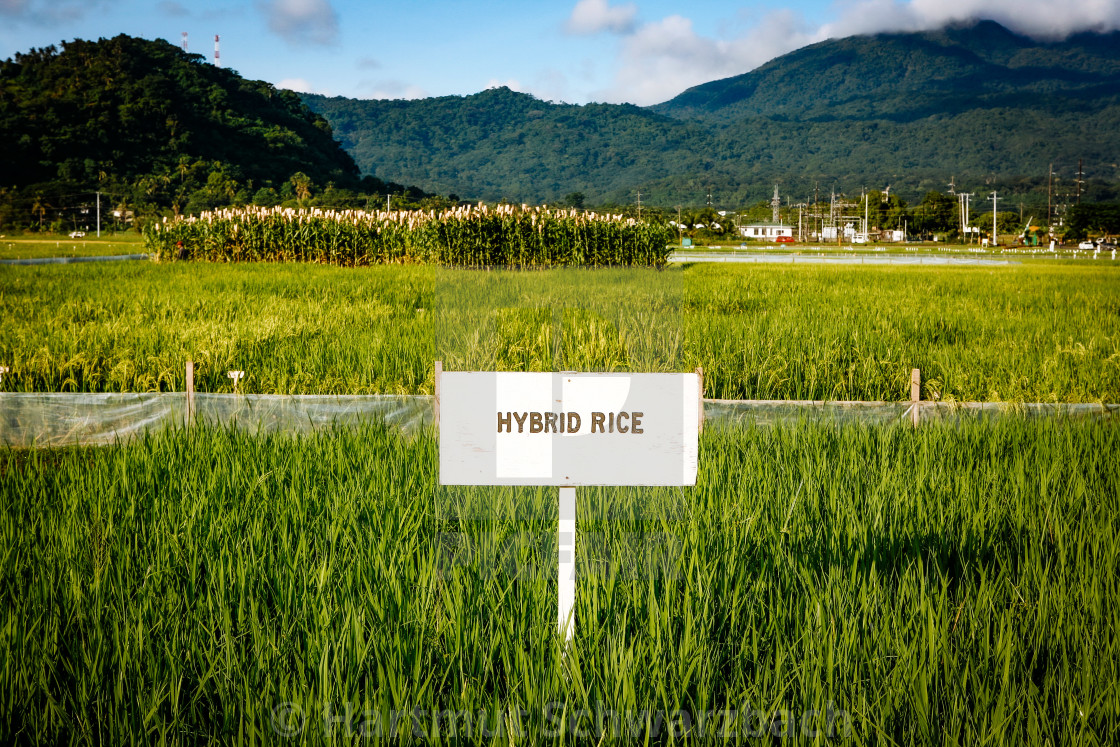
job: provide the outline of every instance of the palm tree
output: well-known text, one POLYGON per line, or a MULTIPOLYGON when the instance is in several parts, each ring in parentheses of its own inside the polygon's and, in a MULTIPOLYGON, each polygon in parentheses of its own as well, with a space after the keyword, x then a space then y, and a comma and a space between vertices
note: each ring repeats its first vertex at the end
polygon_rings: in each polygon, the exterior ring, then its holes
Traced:
POLYGON ((53 207, 46 202, 41 194, 36 194, 33 201, 32 210, 33 214, 37 212, 39 217, 39 231, 42 231, 43 220, 46 209, 53 207))
POLYGON ((291 176, 290 181, 294 189, 298 201, 302 204, 310 196, 312 183, 310 178, 302 172, 297 172, 291 176))

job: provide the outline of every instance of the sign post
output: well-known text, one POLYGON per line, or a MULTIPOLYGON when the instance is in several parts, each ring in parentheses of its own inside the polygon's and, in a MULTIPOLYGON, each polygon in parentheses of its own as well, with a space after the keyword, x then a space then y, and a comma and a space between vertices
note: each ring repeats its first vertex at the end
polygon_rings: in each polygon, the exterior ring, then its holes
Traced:
POLYGON ((558 566, 557 619, 558 631, 567 643, 573 638, 575 626, 574 607, 575 600, 576 506, 576 489, 572 487, 559 487, 558 534, 558 566))
POLYGON ((682 486, 695 484, 702 399, 699 374, 443 372, 437 368, 440 485, 496 485, 555 486, 559 488, 558 563, 558 631, 568 642, 574 634, 576 507, 576 486, 682 486))

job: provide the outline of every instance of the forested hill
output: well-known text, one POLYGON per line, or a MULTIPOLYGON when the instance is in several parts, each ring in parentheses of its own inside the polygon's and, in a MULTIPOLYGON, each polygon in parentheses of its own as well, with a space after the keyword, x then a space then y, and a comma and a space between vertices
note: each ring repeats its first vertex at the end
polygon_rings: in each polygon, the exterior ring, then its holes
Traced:
POLYGON ((674 117, 726 123, 752 117, 769 117, 794 121, 883 120, 907 123, 932 116, 952 116, 979 109, 1012 109, 1027 113, 1083 115, 1120 104, 1120 34, 1081 34, 1061 42, 1040 42, 1015 34, 995 22, 985 21, 929 32, 850 37, 811 45, 773 60, 750 73, 697 86, 651 109, 674 117))
POLYGON ((504 87, 469 95, 410 100, 360 100, 304 94, 304 101, 331 122, 336 136, 364 170, 384 179, 390 174, 405 174, 420 185, 439 185, 454 193, 495 200, 550 201, 575 190, 599 197, 612 192, 625 193, 636 185, 663 177, 667 170, 689 165, 707 148, 709 128, 678 121, 633 105, 592 104, 584 106, 548 103, 504 87))
POLYGON ((55 47, 34 50, 0 63, 0 135, 5 153, 0 165, 0 187, 62 182, 85 187, 110 180, 130 182, 142 177, 182 181, 191 167, 202 162, 210 174, 218 167, 223 177, 242 185, 282 185, 299 171, 316 183, 356 184, 359 169, 333 138, 329 123, 305 107, 297 95, 262 81, 248 81, 233 71, 205 64, 202 55, 188 54, 170 43, 122 36, 96 42, 77 40, 55 47))
POLYGON ((386 179, 410 178, 426 189, 480 197, 554 201, 576 190, 592 201, 634 202, 638 188, 655 205, 694 204, 711 190, 722 205, 769 196, 775 182, 799 198, 819 189, 893 185, 897 191, 919 194, 930 188, 943 189, 951 177, 967 188, 1045 192, 1049 164, 1056 164, 1070 185, 1080 158, 1084 166, 1089 197, 1110 198, 1120 175, 1115 152, 1116 132, 1120 131, 1120 34, 1079 34, 1063 41, 1040 42, 1013 33, 990 21, 931 32, 866 36, 830 40, 784 55, 745 75, 701 85, 655 107, 553 104, 501 88, 470 96, 401 101, 371 101, 303 95, 304 102, 327 119, 362 169, 386 179))

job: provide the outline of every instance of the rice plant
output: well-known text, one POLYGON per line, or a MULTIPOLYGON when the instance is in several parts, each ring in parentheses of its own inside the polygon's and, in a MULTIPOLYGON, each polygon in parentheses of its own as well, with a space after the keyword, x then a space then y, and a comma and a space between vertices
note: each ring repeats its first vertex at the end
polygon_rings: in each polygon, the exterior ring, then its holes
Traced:
POLYGON ((905 428, 811 425, 704 432, 698 485, 689 489, 580 489, 578 501, 577 637, 565 653, 555 633, 556 490, 435 487, 436 442, 430 432, 408 439, 377 425, 307 436, 252 437, 229 430, 170 431, 116 447, 8 452, 0 462, 0 733, 6 742, 148 742, 534 744, 749 744, 766 735, 840 744, 1107 744, 1120 732, 1120 473, 1116 428, 1085 423, 1003 420, 997 423, 905 428))
POLYGON ((501 272, 425 265, 348 268, 307 264, 173 262, 0 268, 0 365, 10 369, 0 381, 0 391, 107 392, 183 391, 184 361, 195 360, 198 391, 231 392, 226 370, 247 371, 239 391, 286 394, 432 393, 432 360, 443 359, 447 370, 688 370, 703 366, 707 397, 727 399, 908 400, 910 369, 921 368, 923 400, 1120 403, 1120 270, 1088 266, 1017 266, 996 268, 860 267, 766 265, 609 268, 557 268, 528 272, 501 272), (511 325, 509 315, 548 311, 550 330, 511 325), (533 351, 518 358, 514 347, 533 351))

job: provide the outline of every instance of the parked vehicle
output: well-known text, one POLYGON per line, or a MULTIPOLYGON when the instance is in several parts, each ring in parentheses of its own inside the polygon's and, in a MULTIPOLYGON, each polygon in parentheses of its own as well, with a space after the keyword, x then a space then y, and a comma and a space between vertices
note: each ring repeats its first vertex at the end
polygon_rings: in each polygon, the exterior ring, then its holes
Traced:
POLYGON ((85 232, 79 231, 73 231, 69 233, 69 237, 74 239, 78 238, 82 238, 86 235, 85 232))
POLYGON ((1079 243, 1078 248, 1080 250, 1092 250, 1096 248, 1095 242, 1091 241, 1083 241, 1079 243))

